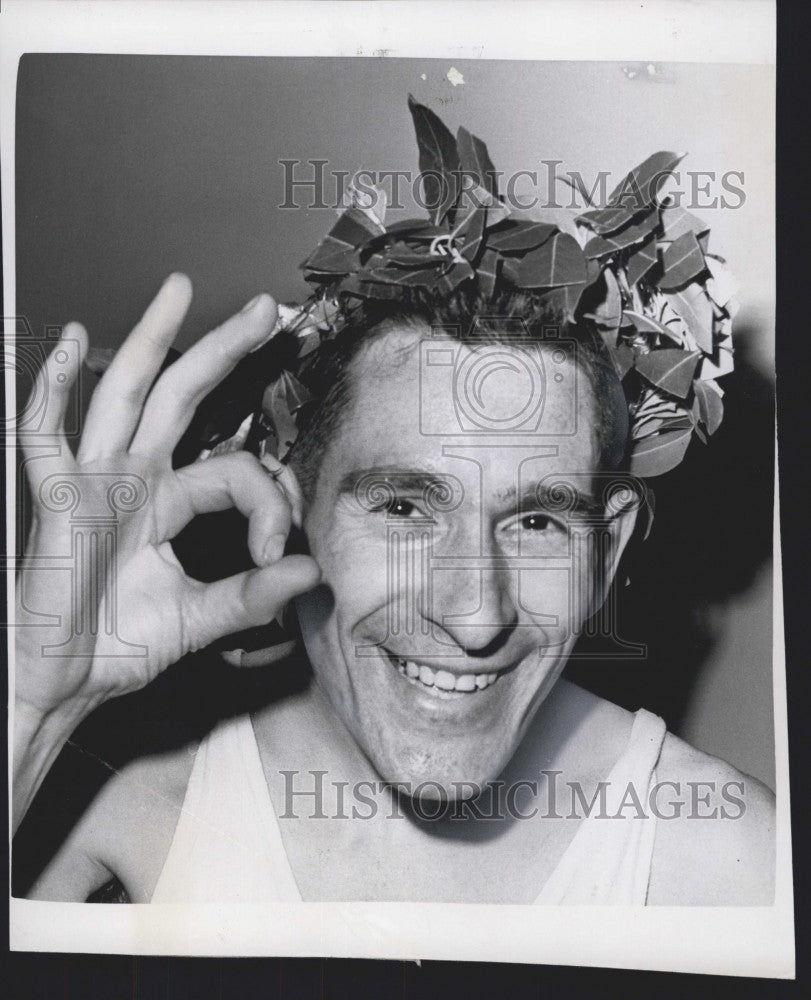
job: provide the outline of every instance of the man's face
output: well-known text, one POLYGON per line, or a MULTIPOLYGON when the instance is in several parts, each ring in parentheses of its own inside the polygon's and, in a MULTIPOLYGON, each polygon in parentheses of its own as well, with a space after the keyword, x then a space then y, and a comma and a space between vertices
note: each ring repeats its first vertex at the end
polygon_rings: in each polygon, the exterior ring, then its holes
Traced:
MULTIPOLYGON (((557 679, 595 599, 595 583, 607 570, 590 555, 584 516, 594 512, 596 456, 593 397, 586 377, 570 356, 505 347, 477 348, 404 329, 378 337, 354 363, 351 401, 325 453, 305 525, 311 551, 324 573, 321 587, 297 601, 303 634, 315 674, 339 715, 382 778, 390 782, 437 782, 449 798, 470 795, 453 782, 482 784, 497 777, 518 746, 535 711, 557 679), (574 515, 554 512, 562 494, 545 490, 557 480, 578 489, 574 515), (540 418, 516 430, 515 416, 534 391, 543 404, 540 418), (447 373, 426 373, 426 348, 439 346, 454 363, 447 373), (453 381, 453 371, 471 376, 453 381)), ((431 784, 420 792, 435 799, 440 791, 431 784)))

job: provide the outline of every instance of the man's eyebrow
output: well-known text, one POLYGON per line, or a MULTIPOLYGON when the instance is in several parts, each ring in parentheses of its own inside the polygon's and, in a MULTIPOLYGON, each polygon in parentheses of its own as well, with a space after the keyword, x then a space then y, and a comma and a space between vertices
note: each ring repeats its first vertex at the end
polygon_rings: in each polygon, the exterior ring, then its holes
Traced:
POLYGON ((388 483, 400 490, 412 490, 416 492, 421 492, 430 484, 443 482, 443 474, 431 471, 389 466, 378 466, 353 470, 345 474, 339 482, 338 490, 339 494, 353 494, 359 487, 366 489, 374 483, 388 483))
MULTIPOLYGON (((591 517, 603 517, 606 513, 604 505, 590 492, 579 488, 564 476, 547 481, 526 483, 519 492, 514 486, 498 494, 498 500, 516 511, 531 511, 539 508, 547 511, 591 517)), ((339 494, 355 494, 359 488, 365 491, 376 484, 388 483, 399 491, 421 493, 431 484, 442 483, 446 477, 440 472, 391 466, 377 466, 349 471, 339 482, 339 494)))
POLYGON ((590 492, 579 488, 565 477, 548 482, 526 483, 519 492, 514 487, 499 496, 506 503, 511 503, 519 511, 528 511, 539 508, 548 511, 592 517, 601 517, 606 515, 605 506, 590 492))

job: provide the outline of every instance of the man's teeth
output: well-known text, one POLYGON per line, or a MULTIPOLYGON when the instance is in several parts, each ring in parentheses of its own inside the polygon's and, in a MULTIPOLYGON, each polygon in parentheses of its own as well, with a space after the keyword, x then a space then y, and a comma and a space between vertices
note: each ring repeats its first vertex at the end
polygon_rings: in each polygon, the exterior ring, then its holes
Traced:
POLYGON ((496 681, 498 675, 496 672, 484 674, 472 674, 454 675, 448 671, 440 670, 436 671, 425 665, 419 665, 411 661, 394 658, 395 665, 401 674, 428 687, 435 687, 441 690, 448 691, 471 692, 489 687, 496 681))

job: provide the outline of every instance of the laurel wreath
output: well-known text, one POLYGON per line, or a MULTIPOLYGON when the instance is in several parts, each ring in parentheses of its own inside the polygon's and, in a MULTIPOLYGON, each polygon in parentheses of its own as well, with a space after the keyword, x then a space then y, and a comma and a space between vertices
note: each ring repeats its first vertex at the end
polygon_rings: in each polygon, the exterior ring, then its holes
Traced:
POLYGON ((280 307, 276 333, 287 333, 284 358, 272 357, 273 343, 235 371, 194 428, 200 457, 247 447, 285 460, 295 442, 305 410, 317 400, 305 377, 316 353, 340 334, 363 299, 399 300, 407 289, 423 289, 439 297, 467 287, 489 298, 499 287, 531 291, 570 321, 587 320, 599 331, 625 390, 631 419, 630 472, 645 479, 664 474, 679 465, 694 435, 705 443, 723 421, 723 392, 716 380, 733 370, 732 321, 736 311, 735 283, 722 258, 709 250, 709 226, 659 192, 663 180, 683 156, 660 150, 630 171, 604 204, 555 224, 512 215, 498 188, 498 176, 484 142, 461 127, 455 138, 434 112, 409 97, 428 217, 386 225, 386 192, 380 188, 351 191, 336 223, 302 264, 305 279, 315 288, 304 304, 280 307))

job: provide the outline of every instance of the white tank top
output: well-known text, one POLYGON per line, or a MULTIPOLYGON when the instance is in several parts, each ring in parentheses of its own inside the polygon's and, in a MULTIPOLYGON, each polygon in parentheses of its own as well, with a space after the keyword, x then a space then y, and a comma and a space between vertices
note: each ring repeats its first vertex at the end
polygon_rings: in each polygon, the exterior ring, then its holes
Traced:
MULTIPOLYGON (((250 716, 243 715, 221 723, 200 743, 171 846, 152 898, 152 902, 294 902, 302 899, 283 845, 280 829, 271 801, 250 716)), ((647 810, 647 794, 656 782, 655 770, 666 731, 664 720, 642 709, 635 714, 629 743, 607 777, 605 810, 595 809, 582 820, 571 842, 537 898, 535 904, 583 904, 642 905, 646 903, 657 817, 647 810), (636 809, 621 808, 630 783, 638 795, 646 815, 639 815, 636 809), (604 815, 615 816, 619 811, 621 818, 606 820, 604 815)))

